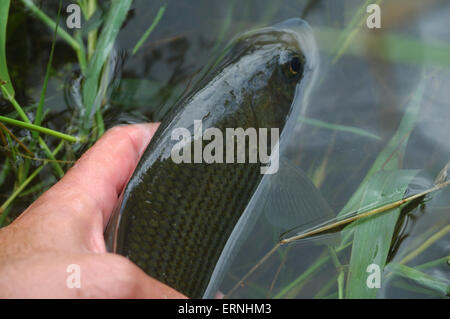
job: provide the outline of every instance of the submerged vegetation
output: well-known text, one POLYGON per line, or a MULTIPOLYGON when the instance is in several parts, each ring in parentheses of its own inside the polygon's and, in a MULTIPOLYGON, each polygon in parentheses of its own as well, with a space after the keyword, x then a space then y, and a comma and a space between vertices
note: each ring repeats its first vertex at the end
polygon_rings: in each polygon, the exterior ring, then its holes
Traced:
MULTIPOLYGON (((315 232, 333 231, 332 240, 298 240, 306 234, 304 224, 280 238, 280 233, 261 220, 249 236, 227 278, 222 291, 229 297, 314 298, 364 298, 408 296, 444 297, 450 294, 448 243, 450 234, 449 215, 448 163, 450 159, 449 128, 449 96, 442 83, 450 78, 450 38, 429 40, 417 30, 398 31, 404 19, 413 19, 432 7, 450 9, 448 5, 438 0, 427 2, 428 8, 402 0, 392 1, 385 5, 383 1, 343 1, 342 12, 333 12, 334 1, 290 1, 286 8, 277 1, 239 3, 231 1, 217 9, 221 18, 219 25, 206 19, 198 28, 211 26, 211 35, 195 42, 198 30, 161 31, 156 38, 151 36, 174 21, 174 29, 184 25, 176 22, 183 4, 125 0, 117 1, 78 0, 84 19, 81 29, 68 30, 65 26, 67 1, 55 1, 3 0, 0 4, 0 170, 0 227, 9 224, 30 203, 62 177, 79 156, 101 136, 107 128, 119 123, 160 120, 176 100, 201 76, 202 67, 209 66, 229 39, 238 33, 259 25, 267 25, 292 16, 293 11, 311 21, 323 59, 317 92, 312 99, 315 109, 299 120, 305 129, 293 151, 293 158, 305 170, 336 212, 335 220, 329 221, 315 232), (12 56, 23 49, 10 38, 20 35, 28 22, 38 29, 36 34, 45 40, 32 48, 46 53, 45 63, 39 52, 33 52, 45 66, 34 76, 20 66, 25 55, 12 56), (367 3, 375 2, 396 12, 407 5, 416 8, 408 17, 394 16, 384 22, 386 27, 378 31, 368 32, 364 28, 367 3), (371 287, 368 281, 372 263, 381 269, 381 289, 371 287), (124 27, 140 13, 144 18, 132 25, 139 30, 126 31, 124 27), (32 83, 34 92, 30 93, 26 83, 32 83), (138 12, 137 8, 145 8, 145 13, 138 12), (259 13, 255 19, 252 8, 259 13), (121 32, 128 32, 120 39, 121 32)), ((189 5, 200 8, 205 2, 200 0, 189 5)), ((449 30, 448 21, 442 27, 449 30)))

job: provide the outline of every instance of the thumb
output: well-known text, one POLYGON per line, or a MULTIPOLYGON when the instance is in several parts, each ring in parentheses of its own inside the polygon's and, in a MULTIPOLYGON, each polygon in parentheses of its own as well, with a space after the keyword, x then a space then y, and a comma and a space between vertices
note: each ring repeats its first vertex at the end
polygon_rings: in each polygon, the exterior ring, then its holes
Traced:
POLYGON ((135 298, 176 299, 187 298, 172 288, 149 276, 137 266, 129 260, 124 257, 115 254, 105 253, 107 254, 88 255, 81 259, 81 264, 84 280, 81 293, 87 297, 114 298, 135 298))
POLYGON ((121 126, 110 129, 82 156, 63 178, 40 197, 13 223, 28 228, 41 224, 45 229, 40 236, 49 239, 54 247, 59 246, 66 249, 68 244, 72 249, 87 245, 92 250, 98 252, 105 252, 103 233, 119 195, 133 171, 144 150, 159 125, 155 123, 121 126))

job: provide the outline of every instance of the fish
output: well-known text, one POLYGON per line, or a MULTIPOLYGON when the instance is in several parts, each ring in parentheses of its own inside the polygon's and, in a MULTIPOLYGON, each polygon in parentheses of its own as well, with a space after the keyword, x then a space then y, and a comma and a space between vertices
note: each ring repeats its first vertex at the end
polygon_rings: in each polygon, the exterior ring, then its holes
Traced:
MULTIPOLYGON (((264 212, 273 223, 287 228, 291 225, 322 220, 329 209, 321 194, 303 172, 273 155, 286 147, 298 122, 297 118, 305 113, 309 92, 317 74, 318 58, 311 29, 305 20, 294 18, 275 25, 247 32, 233 39, 219 59, 201 80, 181 99, 175 104, 164 118, 123 191, 106 229, 105 238, 108 251, 126 256, 152 277, 172 287, 190 298, 212 298, 237 249, 258 216, 264 212), (261 174, 262 161, 250 162, 248 151, 243 162, 175 162, 172 156, 173 149, 179 141, 173 138, 173 132, 178 128, 186 128, 192 138, 184 142, 195 148, 195 121, 202 121, 201 137, 208 128, 216 128, 224 132, 228 128, 279 129, 279 139, 269 143, 270 163, 278 165, 279 171, 272 174, 261 174)), ((207 146, 204 139, 200 147, 207 146)))

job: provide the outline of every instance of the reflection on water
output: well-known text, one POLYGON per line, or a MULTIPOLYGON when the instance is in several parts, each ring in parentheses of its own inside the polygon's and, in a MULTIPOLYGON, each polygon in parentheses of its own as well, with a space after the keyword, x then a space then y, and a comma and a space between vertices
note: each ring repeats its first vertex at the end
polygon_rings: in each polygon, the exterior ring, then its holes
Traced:
MULTIPOLYGON (((306 118, 332 124, 327 126, 304 121, 298 124, 295 141, 289 148, 289 158, 305 171, 322 193, 336 214, 343 208, 398 127, 411 98, 421 83, 426 86, 417 120, 400 163, 400 168, 420 170, 421 177, 430 184, 450 159, 450 92, 447 88, 450 77, 450 3, 443 1, 415 1, 407 0, 381 1, 382 29, 368 31, 360 11, 365 1, 346 0, 230 1, 208 0, 186 1, 170 0, 163 19, 137 54, 132 57, 130 52, 164 1, 138 1, 134 2, 132 11, 118 39, 117 82, 109 94, 110 102, 105 118, 108 125, 148 120, 160 120, 171 106, 198 78, 205 64, 211 63, 235 34, 260 26, 267 26, 295 16, 305 18, 313 28, 319 48, 321 64, 319 78, 311 96, 306 118), (338 126, 361 130, 367 134, 358 134, 357 130, 338 130, 338 126)), ((326 242, 316 241, 299 242, 283 246, 256 271, 231 297, 276 297, 289 298, 338 297, 338 281, 345 282, 352 251, 352 245, 329 250, 326 242)), ((448 255, 450 243, 448 231, 425 248, 424 243, 449 224, 449 190, 444 190, 430 196, 426 202, 417 202, 403 209, 397 224, 388 262, 405 262, 409 266, 422 265, 448 255)), ((43 78, 51 35, 39 22, 24 16, 25 22, 7 31, 25 40, 7 44, 10 64, 20 101, 38 101, 43 78)), ((220 290, 225 293, 279 240, 281 230, 273 227, 262 215, 228 270, 220 290)), ((55 127, 66 127, 70 122, 72 111, 61 87, 78 73, 74 57, 63 43, 58 43, 54 75, 50 81, 48 104, 55 108, 47 119, 55 127)), ((392 274, 386 270, 378 297, 437 297, 436 291, 418 285, 412 281, 392 274)), ((445 261, 420 268, 423 272, 449 284, 448 265, 445 261)), ((45 4, 50 12, 56 12, 53 0, 45 4)), ((12 208, 18 213, 27 203, 23 202, 12 208)))

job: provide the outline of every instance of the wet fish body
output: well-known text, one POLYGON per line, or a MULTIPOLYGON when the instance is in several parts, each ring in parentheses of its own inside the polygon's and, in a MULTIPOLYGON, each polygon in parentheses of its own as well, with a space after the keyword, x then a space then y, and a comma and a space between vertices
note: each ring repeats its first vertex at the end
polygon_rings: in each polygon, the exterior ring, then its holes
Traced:
MULTIPOLYGON (((310 31, 305 22, 297 18, 278 25, 250 32, 235 40, 229 51, 208 75, 184 98, 176 104, 162 123, 143 155, 122 195, 105 233, 108 250, 128 257, 151 276, 165 283, 192 298, 211 297, 214 289, 213 278, 219 278, 224 268, 224 260, 230 258, 230 251, 234 246, 245 225, 249 224, 249 204, 255 196, 259 194, 268 175, 262 175, 260 171, 261 163, 249 163, 247 151, 245 163, 180 163, 174 163, 170 155, 174 146, 178 141, 172 139, 172 132, 177 128, 187 128, 194 137, 194 120, 201 120, 203 129, 217 128, 224 132, 226 128, 268 128, 279 128, 282 139, 293 130, 295 117, 304 110, 303 99, 297 96, 306 93, 304 81, 310 78, 312 64, 302 47, 304 38, 310 39, 310 31)), ((280 148, 278 143, 269 148, 280 148)))

